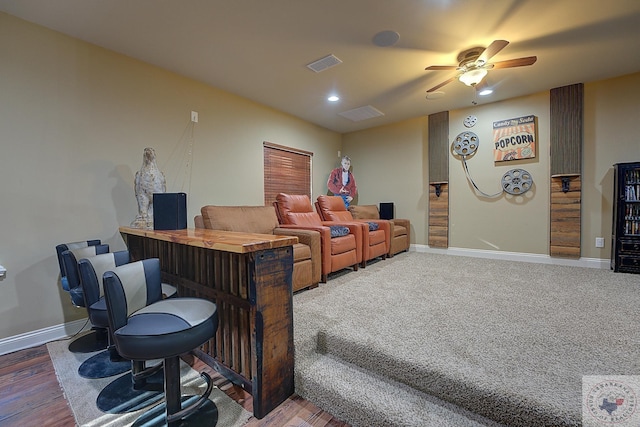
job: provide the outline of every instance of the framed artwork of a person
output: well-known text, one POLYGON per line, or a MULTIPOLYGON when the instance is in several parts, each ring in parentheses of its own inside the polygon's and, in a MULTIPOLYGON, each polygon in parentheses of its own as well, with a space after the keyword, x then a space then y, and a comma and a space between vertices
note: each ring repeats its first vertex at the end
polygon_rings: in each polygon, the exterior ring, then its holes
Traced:
POLYGON ((351 164, 351 160, 347 155, 341 158, 341 167, 336 168, 331 171, 327 184, 328 189, 333 195, 342 197, 347 208, 350 204, 357 192, 357 187, 355 179, 350 170, 351 164))

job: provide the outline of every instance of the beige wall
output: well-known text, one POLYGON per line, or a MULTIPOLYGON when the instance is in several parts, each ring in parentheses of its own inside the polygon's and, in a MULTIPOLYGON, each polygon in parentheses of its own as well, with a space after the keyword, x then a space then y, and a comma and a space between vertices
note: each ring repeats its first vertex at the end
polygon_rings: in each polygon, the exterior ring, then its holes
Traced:
POLYGON ((405 121, 395 124, 347 134, 343 134, 343 155, 348 155, 352 160, 352 170, 358 186, 358 198, 356 202, 360 205, 373 204, 377 205, 381 202, 394 202, 395 217, 411 219, 411 243, 426 244, 426 216, 428 201, 427 145, 426 140, 428 133, 428 119, 424 117, 405 121))
POLYGON ((0 13, 0 141, 1 147, 0 186, 0 264, 8 269, 6 280, 0 281, 0 339, 86 317, 86 312, 72 307, 68 295, 58 289, 59 271, 55 256, 55 246, 60 243, 97 237, 109 243, 112 249, 125 249, 117 228, 130 224, 138 211, 133 189, 134 174, 141 167, 143 149, 148 146, 155 148, 159 165, 166 175, 168 191, 187 191, 189 223, 203 204, 263 204, 263 176, 262 143, 266 141, 314 152, 314 192, 316 196, 325 190, 327 170, 333 167, 341 142, 340 135, 225 92, 59 34, 0 13), (193 156, 190 184, 182 153, 189 143, 183 136, 189 126, 191 109, 199 112, 199 121, 194 128, 193 156))
POLYGON ((477 152, 466 160, 470 175, 481 191, 490 195, 501 193, 501 179, 506 172, 515 168, 524 169, 532 175, 534 184, 531 190, 519 196, 502 193, 497 197, 486 197, 478 194, 466 178, 461 157, 449 155, 450 234, 449 247, 541 254, 548 254, 549 227, 549 95, 546 93, 450 112, 449 137, 451 141, 460 133, 469 130, 479 137, 480 142, 477 152), (493 121, 535 115, 538 119, 537 125, 538 131, 535 159, 503 162, 493 162, 493 121), (464 128, 463 121, 471 113, 478 118, 477 124, 470 129, 464 128))
MULTIPOLYGON (((479 136, 480 146, 477 154, 467 160, 471 176, 483 192, 490 194, 500 191, 501 178, 506 171, 516 167, 529 171, 534 179, 534 189, 520 197, 506 195, 493 199, 477 196, 465 176, 461 161, 453 155, 449 156, 450 180, 450 247, 548 255, 549 235, 549 92, 450 112, 449 141, 465 129, 461 121, 469 114, 477 115, 478 123, 471 130, 479 136), (538 144, 536 159, 501 163, 492 161, 492 121, 532 114, 538 116, 538 144)), ((617 162, 640 161, 640 145, 634 127, 640 120, 640 72, 627 76, 585 84, 585 110, 582 221, 582 258, 610 259, 613 174, 612 165, 617 162), (594 248, 595 237, 606 237, 606 248, 594 248)), ((427 197, 427 121, 423 118, 343 135, 343 151, 351 156, 360 190, 360 204, 395 200, 397 217, 408 217, 412 222, 412 243, 426 245, 428 240, 426 224, 428 208, 427 197)))
POLYGON ((582 256, 606 259, 610 259, 611 247, 613 192, 613 164, 621 162, 640 162, 640 138, 637 131, 640 120, 640 73, 613 79, 585 84, 585 116, 583 170, 583 190, 585 194, 582 206, 582 256), (602 250, 594 247, 595 237, 605 237, 606 246, 602 250))
MULTIPOLYGON (((422 117, 387 126, 341 135, 230 94, 0 13, 0 207, 0 263, 8 269, 7 278, 0 282, 0 340, 84 317, 85 313, 72 307, 66 294, 60 290, 54 248, 57 243, 98 237, 111 244, 112 249, 124 249, 117 227, 131 223, 137 212, 132 179, 141 165, 143 148, 149 146, 156 148, 159 164, 167 177, 168 191, 187 191, 189 222, 203 204, 262 204, 262 141, 268 141, 313 152, 313 197, 326 192, 327 173, 339 164, 337 152, 351 156, 359 190, 358 204, 395 201, 397 216, 411 219, 413 244, 426 245, 428 204, 427 117, 422 117), (194 126, 193 160, 188 171, 181 154, 188 144, 190 110, 199 111, 199 123, 194 126)), ((467 183, 459 160, 450 155, 451 201, 451 247, 548 254, 548 92, 508 101, 451 112, 450 139, 463 130, 462 119, 473 112, 480 119, 474 130, 481 138, 481 151, 467 162, 473 177, 484 192, 496 192, 503 172, 515 166, 494 164, 490 157, 491 121, 534 113, 539 118, 538 153, 535 160, 517 163, 534 174, 535 190, 520 201, 505 196, 489 201, 476 196, 467 183)), ((585 144, 583 192, 583 257, 609 258, 610 241, 604 249, 593 248, 594 236, 610 236, 611 224, 612 163, 640 159, 640 151, 634 125, 639 123, 640 73, 585 85, 585 144)))

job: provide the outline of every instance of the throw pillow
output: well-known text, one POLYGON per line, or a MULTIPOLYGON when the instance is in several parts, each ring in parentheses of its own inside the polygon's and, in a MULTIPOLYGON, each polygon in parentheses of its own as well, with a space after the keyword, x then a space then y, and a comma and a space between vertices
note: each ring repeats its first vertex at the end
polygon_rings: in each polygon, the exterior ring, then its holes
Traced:
POLYGON ((348 227, 344 226, 335 225, 331 225, 330 228, 331 232, 331 236, 332 238, 336 237, 340 237, 348 235, 350 231, 348 227))

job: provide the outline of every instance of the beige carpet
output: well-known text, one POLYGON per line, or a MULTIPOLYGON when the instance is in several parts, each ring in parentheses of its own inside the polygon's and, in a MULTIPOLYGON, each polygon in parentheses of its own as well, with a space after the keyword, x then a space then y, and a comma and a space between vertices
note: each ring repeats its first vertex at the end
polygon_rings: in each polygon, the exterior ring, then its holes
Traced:
POLYGON ((364 269, 335 276, 318 288, 294 295, 294 311, 296 362, 296 393, 354 426, 435 426, 488 425, 487 421, 474 419, 462 409, 508 426, 581 426, 582 377, 590 375, 637 375, 640 371, 640 275, 624 274, 603 270, 418 253, 411 252, 369 265, 364 269), (429 395, 456 406, 428 402, 429 395))
MULTIPOLYGON (((49 342, 47 348, 51 357, 56 373, 59 382, 76 420, 77 425, 89 427, 118 427, 131 425, 145 410, 124 414, 107 414, 99 410, 96 406, 96 399, 101 390, 118 376, 102 379, 86 379, 79 376, 77 372, 78 367, 82 362, 96 353, 89 353, 85 354, 71 353, 68 349, 68 340, 49 342)), ((215 386, 210 396, 210 398, 218 408, 218 421, 216 425, 222 427, 239 427, 245 424, 252 414, 240 406, 215 386)), ((181 366, 182 390, 183 394, 202 394, 205 384, 197 372, 183 362, 181 366)))

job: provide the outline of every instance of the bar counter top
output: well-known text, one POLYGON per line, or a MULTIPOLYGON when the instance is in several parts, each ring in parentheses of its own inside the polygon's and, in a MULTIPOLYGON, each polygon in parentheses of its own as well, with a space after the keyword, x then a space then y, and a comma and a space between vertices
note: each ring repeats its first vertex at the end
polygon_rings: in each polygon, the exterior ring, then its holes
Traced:
POLYGON ((298 243, 298 238, 293 236, 288 236, 222 231, 197 228, 190 228, 179 230, 158 230, 134 228, 122 226, 118 230, 123 233, 191 246, 236 253, 247 253, 293 245, 298 243))

